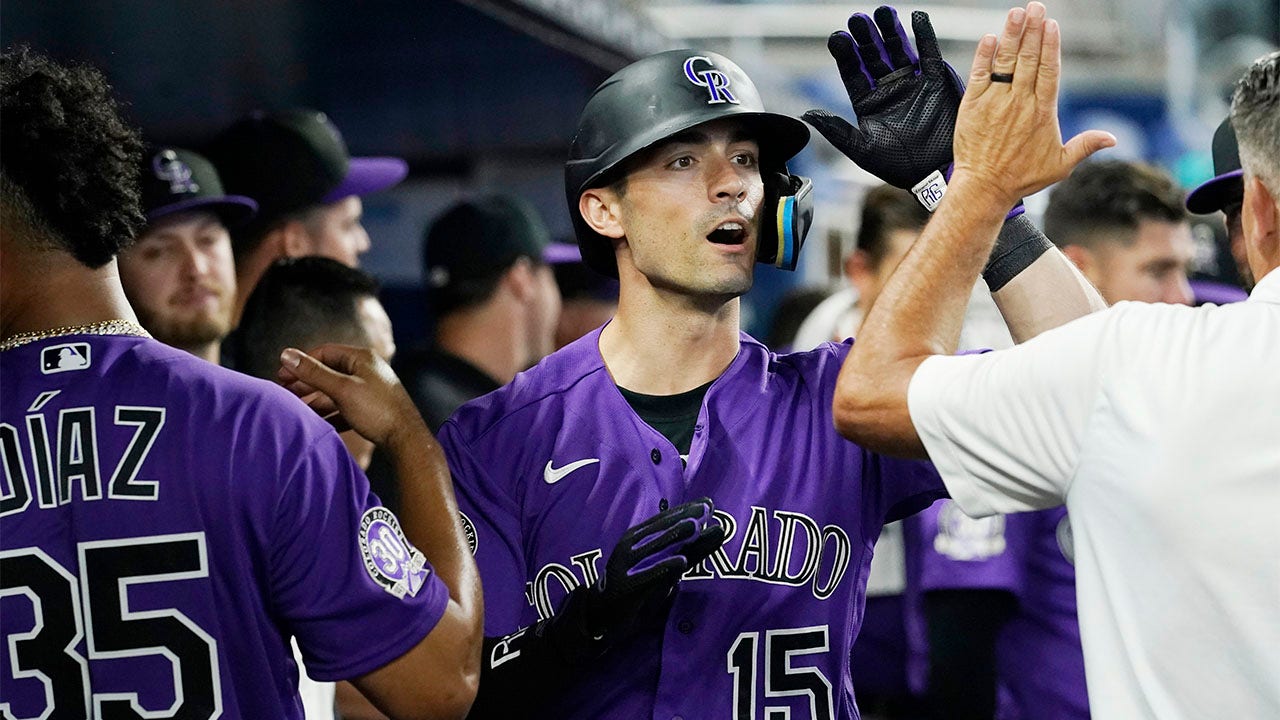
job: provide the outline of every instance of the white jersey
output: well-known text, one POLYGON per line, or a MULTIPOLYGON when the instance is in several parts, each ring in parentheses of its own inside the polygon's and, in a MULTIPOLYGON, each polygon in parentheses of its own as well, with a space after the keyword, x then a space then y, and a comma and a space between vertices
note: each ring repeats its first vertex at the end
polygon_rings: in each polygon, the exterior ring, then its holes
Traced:
POLYGON ((1280 431, 1280 271, 1264 277, 1246 303, 1196 308, 1126 303, 1068 324, 1014 349, 977 356, 933 357, 921 364, 908 388, 911 418, 953 497, 969 515, 985 515, 1045 508, 1065 502, 1072 517, 1080 619, 1093 717, 1103 719, 1280 718, 1280 431))

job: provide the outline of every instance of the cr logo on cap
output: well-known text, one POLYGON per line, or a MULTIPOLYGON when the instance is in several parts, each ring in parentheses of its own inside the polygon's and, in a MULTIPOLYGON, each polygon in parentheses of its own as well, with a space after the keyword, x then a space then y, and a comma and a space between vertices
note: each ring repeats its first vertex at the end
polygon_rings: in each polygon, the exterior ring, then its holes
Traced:
POLYGON ((727 75, 716 69, 710 60, 703 56, 691 56, 684 63, 684 72, 689 81, 695 85, 707 88, 710 97, 707 104, 714 104, 726 102, 738 104, 738 101, 729 90, 730 81, 727 75), (700 61, 705 64, 709 69, 699 71, 695 69, 695 64, 700 61))
POLYGON ((200 187, 192 179, 193 174, 191 168, 177 156, 173 150, 166 149, 156 155, 153 159, 152 165, 156 178, 169 182, 171 194, 188 194, 198 192, 200 187))

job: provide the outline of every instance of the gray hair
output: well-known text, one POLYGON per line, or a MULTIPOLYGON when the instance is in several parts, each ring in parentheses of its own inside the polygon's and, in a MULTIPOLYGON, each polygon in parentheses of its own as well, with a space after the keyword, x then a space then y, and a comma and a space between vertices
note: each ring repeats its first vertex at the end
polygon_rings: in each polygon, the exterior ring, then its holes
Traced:
POLYGON ((1232 102, 1231 119, 1237 137, 1241 161, 1246 174, 1258 177, 1274 197, 1280 199, 1280 50, 1257 59, 1246 73, 1237 83, 1232 102))

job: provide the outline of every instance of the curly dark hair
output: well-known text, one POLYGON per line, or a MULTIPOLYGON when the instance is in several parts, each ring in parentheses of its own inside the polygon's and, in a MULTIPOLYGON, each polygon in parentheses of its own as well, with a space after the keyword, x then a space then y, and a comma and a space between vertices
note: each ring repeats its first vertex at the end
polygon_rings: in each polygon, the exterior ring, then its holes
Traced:
POLYGON ((35 244, 59 246, 89 268, 102 267, 132 240, 145 221, 140 204, 139 173, 142 145, 138 132, 123 122, 118 104, 102 74, 88 65, 61 65, 23 45, 0 52, 0 186, 3 202, 26 220, 37 237, 29 239, 35 244))
POLYGON ((1139 162, 1119 160, 1099 160, 1085 163, 1076 168, 1070 176, 1056 185, 1051 193, 1044 217, 1044 233, 1059 247, 1074 245, 1092 247, 1100 241, 1122 239, 1132 234, 1116 233, 1115 230, 1135 230, 1144 219, 1178 224, 1188 219, 1188 215, 1183 203, 1184 193, 1168 173, 1154 166, 1139 162))

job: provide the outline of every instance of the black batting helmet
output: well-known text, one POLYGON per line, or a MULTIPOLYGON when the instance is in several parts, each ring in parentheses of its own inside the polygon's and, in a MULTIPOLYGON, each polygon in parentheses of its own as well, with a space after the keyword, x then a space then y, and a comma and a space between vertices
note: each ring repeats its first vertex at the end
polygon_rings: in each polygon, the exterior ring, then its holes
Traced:
POLYGON ((807 144, 810 134, 807 126, 795 118, 765 111, 756 88, 745 72, 728 58, 713 52, 685 49, 659 53, 640 60, 620 70, 595 89, 582 112, 566 165, 566 192, 570 213, 584 262, 601 273, 617 277, 616 259, 609 239, 594 232, 581 217, 578 200, 585 189, 607 186, 619 179, 626 159, 668 138, 703 123, 726 118, 740 119, 752 132, 760 148, 760 163, 766 194, 757 252, 758 260, 793 270, 812 215, 808 179, 789 175, 784 164, 807 144))

